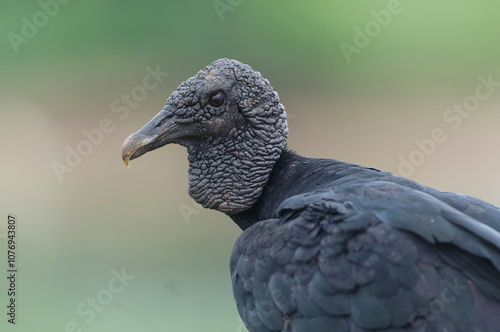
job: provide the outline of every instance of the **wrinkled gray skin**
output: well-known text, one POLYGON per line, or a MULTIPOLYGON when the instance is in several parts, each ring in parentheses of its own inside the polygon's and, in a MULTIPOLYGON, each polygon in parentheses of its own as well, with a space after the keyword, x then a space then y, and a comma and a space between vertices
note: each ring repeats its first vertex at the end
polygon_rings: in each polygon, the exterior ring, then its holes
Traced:
POLYGON ((216 61, 185 82, 172 94, 163 110, 140 130, 124 142, 122 156, 126 162, 168 143, 177 143, 187 147, 189 156, 189 194, 202 205, 228 214, 243 231, 231 253, 230 268, 236 305, 246 327, 252 332, 330 332, 334 331, 423 332, 459 332, 500 331, 500 208, 479 199, 459 194, 441 192, 385 172, 329 159, 315 159, 299 156, 285 148, 287 129, 284 109, 268 81, 248 66, 233 60, 223 59, 216 61), (211 107, 210 101, 217 92, 225 95, 225 102, 211 107))
POLYGON ((207 208, 213 209, 229 214, 235 214, 251 207, 259 197, 267 181, 274 164, 285 148, 288 132, 284 107, 280 104, 278 94, 274 92, 268 80, 264 79, 260 73, 252 70, 249 66, 234 60, 221 59, 214 62, 180 85, 168 99, 166 105, 161 112, 136 134, 132 135, 124 144, 124 160, 134 159, 146 152, 169 143, 176 143, 187 147, 189 163, 189 194, 198 203, 207 208), (221 107, 210 106, 209 98, 218 92, 222 92, 227 99, 221 107))

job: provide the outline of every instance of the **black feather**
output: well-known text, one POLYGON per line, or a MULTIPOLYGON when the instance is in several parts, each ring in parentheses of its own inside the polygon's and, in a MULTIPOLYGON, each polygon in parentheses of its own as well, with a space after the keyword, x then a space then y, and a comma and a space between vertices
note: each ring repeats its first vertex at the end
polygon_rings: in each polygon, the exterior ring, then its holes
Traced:
MULTIPOLYGON (((266 290, 283 319, 282 326, 275 331, 444 331, 495 331, 500 323, 500 211, 498 207, 469 196, 440 192, 405 179, 372 169, 333 160, 303 158, 290 151, 285 151, 273 169, 269 181, 257 203, 248 210, 231 218, 245 230, 237 242, 232 256, 243 257, 251 252, 266 270, 267 285, 257 296, 253 290, 242 295, 238 284, 244 284, 239 275, 240 267, 231 269, 238 307, 244 316, 249 314, 244 304, 250 298, 261 297, 266 290), (272 243, 270 251, 266 249, 268 242, 272 243)), ((248 324, 249 331, 263 331, 248 324)), ((243 274, 253 269, 245 267, 243 274)))

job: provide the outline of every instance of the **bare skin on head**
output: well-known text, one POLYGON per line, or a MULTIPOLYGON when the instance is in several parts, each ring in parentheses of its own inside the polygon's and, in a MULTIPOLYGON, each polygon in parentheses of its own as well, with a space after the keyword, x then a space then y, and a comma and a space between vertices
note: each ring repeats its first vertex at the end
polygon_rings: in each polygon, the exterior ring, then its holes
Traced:
POLYGON ((286 146, 286 140, 288 132, 284 108, 269 82, 248 66, 235 60, 221 59, 215 61, 179 86, 168 99, 164 109, 141 129, 127 138, 123 144, 122 156, 125 163, 166 144, 175 143, 187 147, 188 153, 189 167, 188 171, 189 193, 192 198, 206 208, 214 209, 229 214, 235 214, 248 209, 257 201, 267 181, 274 164, 286 146))

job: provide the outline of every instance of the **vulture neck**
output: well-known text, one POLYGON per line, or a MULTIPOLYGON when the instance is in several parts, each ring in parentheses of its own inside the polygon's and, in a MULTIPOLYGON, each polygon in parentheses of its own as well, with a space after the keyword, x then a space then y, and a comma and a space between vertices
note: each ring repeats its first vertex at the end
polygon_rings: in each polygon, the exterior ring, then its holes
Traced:
POLYGON ((268 181, 261 195, 255 204, 249 209, 235 215, 230 215, 234 222, 243 230, 260 221, 277 217, 275 213, 279 205, 286 199, 295 195, 311 191, 327 186, 334 186, 337 181, 360 181, 379 176, 384 173, 372 168, 366 168, 361 166, 330 159, 316 159, 303 157, 289 150, 284 150, 275 165, 271 173, 268 181))
POLYGON ((229 215, 238 226, 243 230, 262 220, 273 218, 273 213, 282 201, 295 194, 306 191, 311 188, 309 181, 304 181, 309 174, 314 171, 314 159, 306 158, 299 155, 291 151, 285 149, 276 163, 262 192, 259 198, 252 207, 244 211, 234 215, 229 215))

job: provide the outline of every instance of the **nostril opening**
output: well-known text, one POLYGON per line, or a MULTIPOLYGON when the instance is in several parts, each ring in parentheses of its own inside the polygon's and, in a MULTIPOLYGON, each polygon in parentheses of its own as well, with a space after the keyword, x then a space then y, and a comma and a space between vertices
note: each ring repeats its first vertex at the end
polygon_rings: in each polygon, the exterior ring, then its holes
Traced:
POLYGON ((155 127, 156 128, 160 127, 164 122, 165 124, 166 118, 163 118, 155 127))

